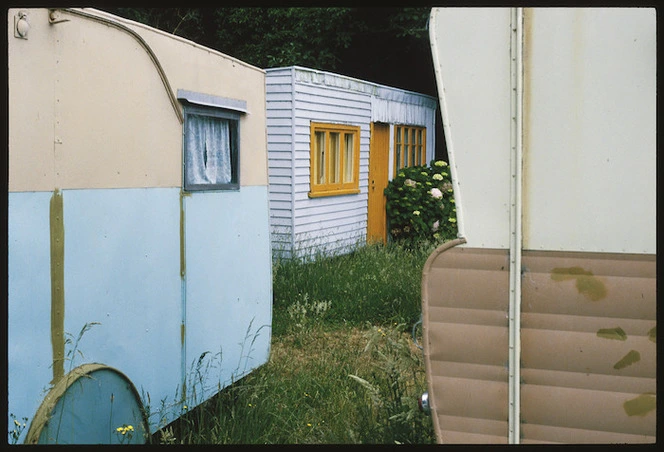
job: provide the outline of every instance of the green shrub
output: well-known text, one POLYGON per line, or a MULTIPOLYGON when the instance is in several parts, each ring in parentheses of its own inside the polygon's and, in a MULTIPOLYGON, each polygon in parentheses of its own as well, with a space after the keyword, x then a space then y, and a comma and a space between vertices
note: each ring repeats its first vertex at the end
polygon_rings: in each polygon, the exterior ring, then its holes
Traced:
POLYGON ((429 166, 416 166, 401 169, 395 178, 389 182, 385 190, 388 227, 391 239, 409 245, 421 241, 439 243, 450 240, 455 238, 457 233, 456 220, 456 210, 454 204, 453 192, 448 163, 441 160, 431 162, 429 166))

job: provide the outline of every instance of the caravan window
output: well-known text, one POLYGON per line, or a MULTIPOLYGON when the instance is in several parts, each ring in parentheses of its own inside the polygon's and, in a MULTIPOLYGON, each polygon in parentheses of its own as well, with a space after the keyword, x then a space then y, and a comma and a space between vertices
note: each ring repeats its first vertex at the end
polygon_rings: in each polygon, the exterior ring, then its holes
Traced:
POLYGON ((245 101, 178 89, 178 98, 184 106, 184 135, 183 144, 184 168, 183 181, 184 189, 189 191, 200 190, 239 190, 240 122, 241 115, 248 113, 245 101))
POLYGON ((406 167, 426 165, 426 128, 419 127, 395 125, 394 130, 394 177, 399 170, 406 167))
POLYGON ((359 150, 360 126, 318 123, 311 123, 311 161, 310 176, 311 188, 308 196, 313 197, 359 193, 359 150))
POLYGON ((185 106, 184 138, 184 189, 189 190, 239 189, 239 114, 222 109, 198 106, 185 106))

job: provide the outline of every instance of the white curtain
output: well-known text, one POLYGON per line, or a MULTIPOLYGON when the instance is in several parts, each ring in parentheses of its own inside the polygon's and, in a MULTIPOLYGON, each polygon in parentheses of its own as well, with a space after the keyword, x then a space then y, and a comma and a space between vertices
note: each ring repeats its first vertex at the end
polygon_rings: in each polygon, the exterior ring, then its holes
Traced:
POLYGON ((185 133, 185 176, 188 184, 227 184, 231 182, 231 162, 230 157, 231 151, 229 129, 229 120, 225 119, 191 114, 187 116, 187 125, 185 133))

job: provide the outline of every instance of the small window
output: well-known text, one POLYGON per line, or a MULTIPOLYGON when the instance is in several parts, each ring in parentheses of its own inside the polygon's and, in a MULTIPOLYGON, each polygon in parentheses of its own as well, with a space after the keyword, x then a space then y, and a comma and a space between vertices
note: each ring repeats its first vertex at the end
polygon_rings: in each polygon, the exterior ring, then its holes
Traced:
POLYGON ((178 96, 184 104, 184 168, 183 181, 184 189, 188 191, 205 190, 239 190, 239 130, 241 113, 246 113, 246 102, 237 100, 180 90, 178 96))
POLYGON ((326 196, 359 193, 359 149, 360 127, 333 124, 311 123, 311 189, 309 193, 310 197, 326 196))
POLYGON ((394 176, 401 169, 406 167, 426 165, 426 128, 420 127, 405 126, 395 125, 394 156, 394 176))

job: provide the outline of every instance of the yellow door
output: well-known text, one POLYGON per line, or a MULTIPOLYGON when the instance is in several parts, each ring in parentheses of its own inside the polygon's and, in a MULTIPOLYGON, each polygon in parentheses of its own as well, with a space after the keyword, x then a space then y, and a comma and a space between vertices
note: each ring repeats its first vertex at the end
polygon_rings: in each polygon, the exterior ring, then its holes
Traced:
POLYGON ((384 190, 388 185, 389 141, 389 124, 375 123, 371 123, 371 137, 369 167, 369 182, 368 205, 367 232, 367 242, 380 242, 385 243, 387 238, 386 213, 386 199, 384 194, 384 190))

